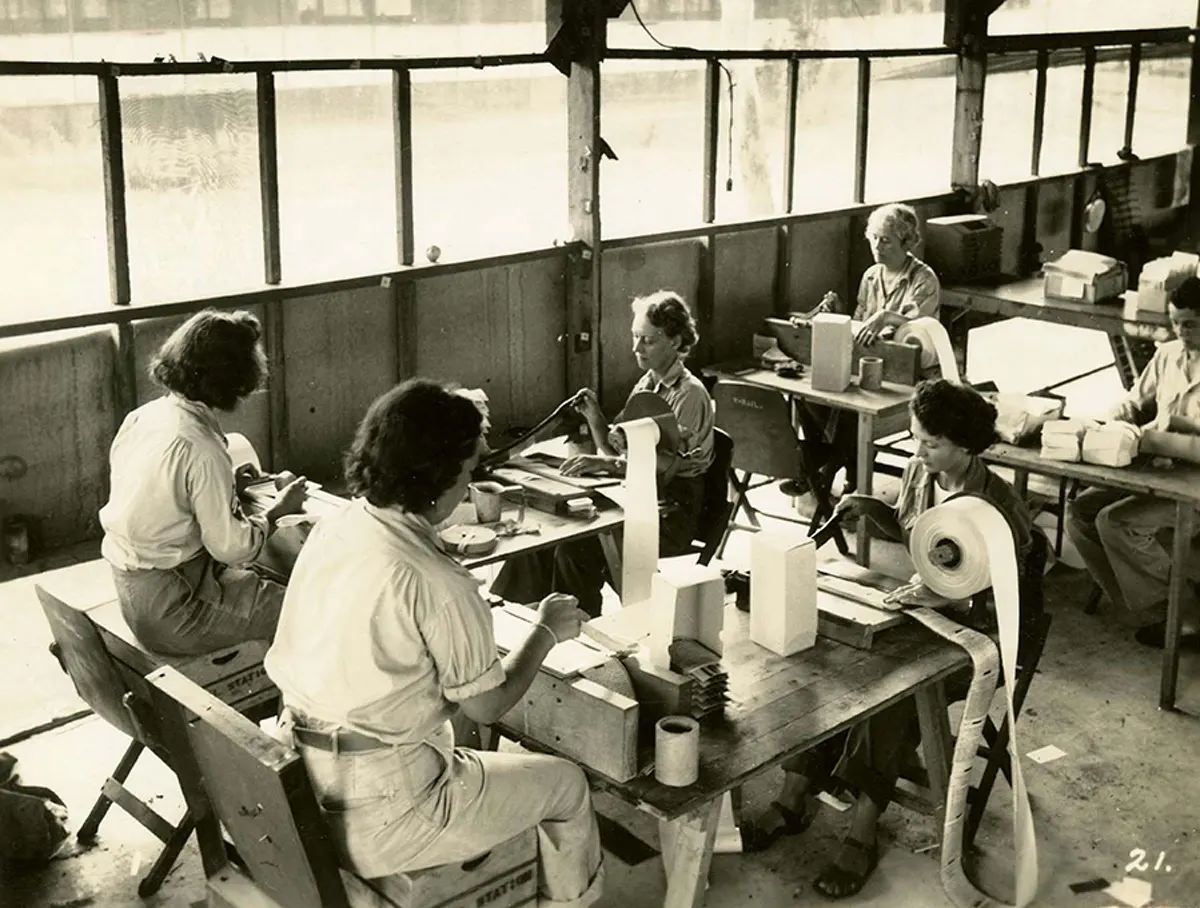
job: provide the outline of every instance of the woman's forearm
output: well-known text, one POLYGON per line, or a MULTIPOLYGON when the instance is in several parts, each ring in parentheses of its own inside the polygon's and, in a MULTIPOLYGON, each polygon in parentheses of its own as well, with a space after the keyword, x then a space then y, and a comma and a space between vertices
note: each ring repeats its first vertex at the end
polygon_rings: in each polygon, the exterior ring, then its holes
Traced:
POLYGON ((517 703, 529 688, 550 649, 556 644, 553 636, 546 625, 535 625, 522 644, 510 652, 502 661, 505 673, 505 681, 497 687, 464 701, 461 705, 465 714, 474 721, 483 724, 494 724, 517 703))

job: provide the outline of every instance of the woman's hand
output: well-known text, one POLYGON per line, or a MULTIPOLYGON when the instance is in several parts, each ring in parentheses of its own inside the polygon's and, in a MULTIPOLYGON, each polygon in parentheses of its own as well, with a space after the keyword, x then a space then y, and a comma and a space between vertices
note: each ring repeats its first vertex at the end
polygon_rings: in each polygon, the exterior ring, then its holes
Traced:
POLYGON ((538 609, 538 623, 549 629, 558 642, 573 639, 579 635, 583 621, 589 620, 587 614, 578 608, 578 601, 576 597, 560 593, 551 593, 540 602, 538 609))
POLYGON ((267 512, 268 519, 273 522, 284 515, 302 512, 306 494, 306 481, 304 477, 299 477, 279 491, 275 503, 267 512))
POLYGON ((893 591, 883 598, 884 608, 892 608, 897 610, 901 608, 922 607, 937 609, 959 602, 940 595, 930 589, 920 580, 916 580, 893 591))
POLYGON ((821 313, 838 311, 840 304, 840 298, 836 292, 828 291, 814 308, 807 312, 802 314, 797 314, 790 316, 790 321, 794 324, 798 324, 806 322, 821 313))
POLYGON ((234 472, 235 489, 238 495, 242 494, 248 486, 259 480, 263 476, 258 469, 251 463, 246 463, 237 467, 234 472))
POLYGON ((889 506, 884 502, 873 496, 861 494, 849 494, 843 496, 838 502, 834 509, 834 513, 841 518, 860 518, 864 516, 872 516, 881 509, 890 510, 889 506))
POLYGON ((864 321, 855 337, 855 342, 863 346, 872 346, 885 328, 889 327, 890 323, 886 310, 880 310, 864 321))
POLYGON ((580 454, 567 459, 560 468, 560 472, 565 476, 590 476, 621 475, 619 458, 606 455, 580 454))
POLYGON ((583 416, 590 426, 603 425, 605 421, 596 392, 589 388, 583 388, 576 393, 572 400, 572 407, 583 416))

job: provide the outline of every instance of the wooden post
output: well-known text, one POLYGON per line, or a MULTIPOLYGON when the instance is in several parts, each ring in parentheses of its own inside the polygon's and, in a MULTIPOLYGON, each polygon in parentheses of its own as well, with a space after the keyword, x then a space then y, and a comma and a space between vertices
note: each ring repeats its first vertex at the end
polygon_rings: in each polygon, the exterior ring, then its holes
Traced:
POLYGON ((864 55, 858 58, 856 142, 853 199, 854 203, 862 203, 865 198, 865 185, 867 164, 868 144, 869 106, 871 67, 870 58, 864 55))
POLYGON ((401 265, 412 265, 414 261, 413 221, 412 122, 411 77, 408 68, 399 68, 393 71, 393 133, 395 164, 395 186, 398 259, 401 265))
POLYGON ((953 128, 953 145, 951 169, 951 185, 974 191, 978 184, 983 122, 984 92, 986 72, 986 51, 982 50, 981 42, 966 46, 959 52, 956 63, 955 106, 953 128))
POLYGON ((1044 132, 1044 120, 1046 100, 1049 57, 1049 51, 1042 49, 1037 52, 1033 132, 1030 171, 1033 176, 1039 175, 1044 132))
POLYGON ((566 281, 567 367, 566 383, 569 388, 589 386, 601 391, 601 361, 599 341, 601 322, 601 229, 599 188, 601 79, 599 66, 606 47, 606 18, 601 4, 585 0, 546 0, 547 33, 552 36, 561 25, 576 29, 576 57, 571 61, 567 98, 568 215, 574 248, 569 252, 566 281))
MULTIPOLYGON (((1200 40, 1194 40, 1192 44, 1191 65, 1189 81, 1190 88, 1187 127, 1187 144, 1193 148, 1200 143, 1200 40)), ((1187 206, 1189 234, 1194 237, 1200 232, 1200 205, 1195 203, 1200 200, 1200 167, 1196 166, 1193 152, 1189 182, 1191 203, 1187 206)), ((1196 27, 1200 30, 1200 1, 1197 5, 1196 27)))
POLYGON ((785 118, 785 146, 783 192, 783 212, 789 213, 793 212, 794 192, 794 177, 796 146, 796 130, 799 81, 799 60, 792 56, 788 61, 788 76, 785 118))
POLYGON ((113 305, 128 305, 131 300, 129 259, 120 100, 116 67, 112 71, 99 77, 99 116, 108 245, 110 298, 113 305))
POLYGON ((269 468, 275 472, 288 468, 290 459, 289 427, 286 386, 286 366, 284 320, 285 300, 269 300, 264 307, 264 343, 270 364, 270 371, 268 379, 268 415, 270 434, 269 468))
POLYGON ((1087 166, 1090 147, 1090 135, 1093 104, 1096 60, 1096 50, 1094 46, 1089 46, 1084 49, 1084 64, 1081 100, 1078 165, 1081 169, 1087 166))
MULTIPOLYGON (((720 106, 720 63, 714 59, 708 59, 706 65, 704 126, 702 218, 704 223, 713 223, 716 217, 716 196, 718 161, 720 106)), ((732 161, 728 165, 732 170, 732 161)))
POLYGON ((1140 71, 1141 51, 1141 43, 1133 43, 1130 48, 1130 52, 1127 99, 1126 107, 1123 151, 1127 157, 1132 151, 1136 110, 1136 103, 1140 71))
POLYGON ((273 72, 265 71, 257 73, 257 88, 256 92, 260 188, 264 258, 264 279, 267 284, 279 284, 281 280, 281 263, 277 143, 276 97, 273 72))

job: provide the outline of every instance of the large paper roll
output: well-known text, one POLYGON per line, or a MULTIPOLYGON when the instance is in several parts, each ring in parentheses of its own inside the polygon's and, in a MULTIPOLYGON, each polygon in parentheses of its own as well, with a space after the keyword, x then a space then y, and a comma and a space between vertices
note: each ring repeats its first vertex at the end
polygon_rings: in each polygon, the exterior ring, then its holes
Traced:
MULTIPOLYGON (((1038 874, 1035 833, 1021 766, 1013 701, 1020 613, 1017 560, 1012 529, 1000 510, 979 496, 959 495, 921 514, 910 535, 910 552, 922 581, 934 592, 951 599, 965 599, 991 586, 999 631, 999 659, 1005 682, 1006 711, 1010 732, 1008 745, 1012 771, 1013 807, 1013 835, 1015 846, 1015 905, 1022 908, 1031 901, 1036 891, 1038 874)), ((963 827, 966 816, 970 776, 995 687, 996 651, 986 637, 963 627, 935 610, 920 608, 908 613, 938 634, 965 647, 973 660, 974 674, 963 712, 953 756, 943 833, 942 878, 946 892, 956 904, 973 908, 991 908, 1005 904, 981 892, 966 876, 961 864, 963 827)))
POLYGON ((657 486, 656 449, 660 434, 658 425, 652 416, 616 424, 624 433, 627 445, 627 456, 621 597, 623 606, 636 605, 651 599, 653 576, 657 567, 659 551, 659 520, 657 486))
POLYGON ((235 469, 241 465, 252 464, 257 471, 262 472, 260 460, 251 441, 244 434, 233 432, 226 435, 228 451, 235 469))
POLYGON ((926 315, 909 321, 899 327, 894 336, 895 341, 919 345, 922 351, 921 364, 923 369, 938 365, 943 378, 959 384, 961 379, 956 358, 946 330, 939 320, 926 315))

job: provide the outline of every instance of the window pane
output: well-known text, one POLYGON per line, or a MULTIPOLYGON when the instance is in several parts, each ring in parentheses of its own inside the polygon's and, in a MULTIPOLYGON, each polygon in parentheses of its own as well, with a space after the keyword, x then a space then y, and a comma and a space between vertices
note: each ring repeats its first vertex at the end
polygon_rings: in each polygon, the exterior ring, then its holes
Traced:
POLYGON ((853 196, 854 160, 857 96, 857 64, 851 60, 801 61, 799 68, 796 151, 794 178, 794 211, 809 211, 833 208, 851 203, 853 196))
POLYGON ((1160 58, 1148 57, 1154 50, 1146 47, 1140 66, 1135 118, 1133 149, 1141 158, 1178 150, 1186 144, 1186 129, 1188 113, 1190 58, 1179 56, 1160 58))
POLYGON ((602 223, 605 237, 626 236, 694 225, 700 221, 703 177, 704 65, 700 63, 649 62, 614 60, 604 65, 601 97, 604 137, 620 160, 602 162, 602 223))
POLYGON ((1078 51, 1062 51, 1050 54, 1050 64, 1047 74, 1047 91, 1040 173, 1044 175, 1066 172, 1077 169, 1083 72, 1081 63, 1082 53, 1078 51))
POLYGON ((548 65, 498 68, 481 72, 469 69, 413 72, 413 152, 415 245, 419 262, 428 246, 438 245, 444 258, 460 259, 548 246, 568 237, 566 198, 567 164, 566 137, 567 79, 548 65))
POLYGON ((1101 49, 1098 53, 1102 56, 1117 54, 1118 58, 1096 63, 1088 162, 1112 163, 1119 160, 1118 153, 1124 145, 1125 111, 1128 93, 1128 48, 1116 49, 1101 49))
POLYGON ((869 124, 866 199, 880 201, 946 191, 950 185, 950 178, 955 86, 953 58, 900 58, 873 60, 869 124))
POLYGON ((1196 0, 1154 0, 1140 3, 1129 0, 1007 0, 989 17, 988 30, 991 35, 1029 33, 1190 26, 1196 22, 1196 0))
POLYGON ((122 110, 132 295, 140 301, 183 297, 262 284, 261 222, 258 180, 256 106, 253 76, 242 75, 174 76, 121 80, 122 110))
POLYGON ((1033 136, 1034 98, 1036 89, 1035 56, 1026 54, 990 55, 985 83, 984 110, 979 178, 1001 183, 1020 179, 1029 175, 1033 136))
POLYGON ((718 220, 737 221, 773 215, 782 211, 787 73, 787 64, 782 62, 728 61, 724 64, 733 75, 733 95, 732 142, 730 136, 728 75, 721 71, 721 113, 719 121, 717 208, 718 220), (733 150, 733 169, 729 169, 729 152, 731 143, 733 150), (732 179, 732 188, 728 188, 727 179, 732 179))
POLYGON ((93 77, 7 77, 0 80, 0 206, 6 226, 0 249, 0 272, 5 276, 0 301, 0 319, 103 306, 108 302, 107 258, 103 190, 99 153, 97 83, 93 77))
POLYGON ((328 73, 281 73, 276 79, 282 270, 287 280, 352 275, 393 268, 397 262, 391 74, 386 72, 347 71, 328 73))

